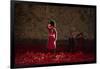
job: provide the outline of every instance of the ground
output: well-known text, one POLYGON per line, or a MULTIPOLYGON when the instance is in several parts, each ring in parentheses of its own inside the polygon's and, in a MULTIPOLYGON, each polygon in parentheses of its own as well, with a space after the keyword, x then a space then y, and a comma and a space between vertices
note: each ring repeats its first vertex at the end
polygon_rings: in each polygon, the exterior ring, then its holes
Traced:
POLYGON ((32 46, 29 46, 25 47, 27 46, 22 47, 24 46, 20 47, 22 46, 16 48, 17 51, 14 53, 16 53, 15 58, 15 63, 16 67, 20 67, 33 65, 37 65, 50 64, 55 64, 59 63, 57 64, 62 63, 75 63, 90 62, 94 62, 95 60, 95 54, 91 53, 86 53, 79 51, 81 52, 77 51, 79 52, 67 52, 61 51, 53 53, 51 52, 46 51, 45 53, 45 51, 41 51, 31 47, 32 46))

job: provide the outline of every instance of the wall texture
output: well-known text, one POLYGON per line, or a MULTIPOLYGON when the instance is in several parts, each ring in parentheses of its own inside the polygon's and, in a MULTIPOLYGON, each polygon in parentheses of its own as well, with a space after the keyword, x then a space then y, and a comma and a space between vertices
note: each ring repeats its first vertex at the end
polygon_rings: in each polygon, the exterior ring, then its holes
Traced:
POLYGON ((95 9, 91 7, 79 7, 67 6, 63 6, 51 5, 53 6, 48 5, 29 3, 16 3, 15 8, 15 32, 16 38, 17 40, 30 39, 47 39, 48 35, 47 25, 48 23, 48 19, 52 18, 53 19, 56 21, 57 28, 58 34, 58 39, 62 39, 62 40, 66 38, 67 36, 68 38, 70 34, 68 33, 73 32, 77 33, 79 32, 83 32, 86 37, 90 38, 94 38, 95 30, 95 9))

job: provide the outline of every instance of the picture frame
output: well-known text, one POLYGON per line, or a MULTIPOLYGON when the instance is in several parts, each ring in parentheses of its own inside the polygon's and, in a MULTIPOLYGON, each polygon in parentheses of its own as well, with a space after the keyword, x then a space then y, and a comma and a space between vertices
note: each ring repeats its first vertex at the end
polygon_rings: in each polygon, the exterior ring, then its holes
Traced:
POLYGON ((43 2, 25 1, 11 1, 11 68, 19 68, 34 67, 51 66, 68 65, 81 64, 96 63, 96 6, 94 5, 85 5, 73 4, 55 3, 43 2), (50 32, 51 31, 48 26, 49 26, 50 23, 54 30, 56 29, 55 33, 50 32), (48 36, 52 34, 56 35, 55 36, 55 37, 53 40, 51 36, 50 37, 48 36), (54 24, 51 23, 56 23, 56 27, 54 24), (56 38, 57 35, 57 40, 56 38), (56 41, 56 46, 55 44, 56 41))

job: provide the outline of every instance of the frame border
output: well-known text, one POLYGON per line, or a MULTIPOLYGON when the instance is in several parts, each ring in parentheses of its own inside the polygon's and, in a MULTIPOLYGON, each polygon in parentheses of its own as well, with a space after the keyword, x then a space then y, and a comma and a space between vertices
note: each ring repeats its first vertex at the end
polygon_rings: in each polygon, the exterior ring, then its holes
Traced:
POLYGON ((97 50, 97 46, 96 37, 97 39, 96 35, 97 31, 96 33, 97 29, 96 25, 97 21, 96 14, 97 16, 96 12, 97 14, 96 8, 97 9, 96 5, 85 5, 81 4, 83 5, 78 4, 74 4, 60 3, 46 2, 31 1, 21 1, 11 0, 10 3, 10 15, 11 13, 10 18, 11 18, 10 21, 11 19, 10 26, 10 45, 11 49, 10 54, 11 54, 10 59, 10 68, 23 68, 38 67, 44 67, 55 66, 59 66, 64 65, 62 66, 69 65, 77 65, 84 64, 88 64, 92 63, 90 64, 97 63, 97 56, 96 58, 97 50), (27 3, 34 4, 32 3, 36 4, 45 5, 49 5, 53 6, 51 5, 56 6, 62 6, 77 7, 83 7, 81 8, 86 7, 90 8, 88 7, 90 7, 95 9, 95 17, 94 15, 95 19, 95 47, 96 45, 95 49, 96 47, 95 52, 95 61, 91 62, 84 62, 70 63, 65 63, 53 64, 49 64, 41 65, 43 64, 39 65, 33 65, 27 66, 17 67, 14 65, 15 61, 15 51, 14 53, 15 49, 15 4, 17 3, 27 3))

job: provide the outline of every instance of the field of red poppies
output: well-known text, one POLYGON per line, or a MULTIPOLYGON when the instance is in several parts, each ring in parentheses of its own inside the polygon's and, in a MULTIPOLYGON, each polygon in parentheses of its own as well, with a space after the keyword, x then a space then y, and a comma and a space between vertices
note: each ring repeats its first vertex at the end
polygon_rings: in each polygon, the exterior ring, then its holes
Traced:
POLYGON ((31 52, 25 52, 27 53, 23 53, 21 56, 20 54, 16 56, 16 57, 15 61, 17 66, 19 65, 19 66, 23 65, 21 66, 26 65, 33 65, 31 64, 36 65, 40 64, 38 65, 42 64, 46 64, 59 63, 70 63, 85 62, 91 62, 95 60, 95 57, 93 55, 89 54, 84 54, 80 52, 81 53, 68 53, 60 52, 55 54, 51 53, 45 53, 37 52, 39 53, 31 52))
POLYGON ((86 53, 85 51, 85 53, 81 51, 73 52, 67 52, 63 51, 62 52, 63 48, 61 50, 54 53, 47 51, 42 50, 45 49, 43 46, 35 46, 38 48, 33 48, 35 47, 29 44, 27 45, 28 44, 23 45, 23 43, 21 47, 21 45, 16 47, 15 52, 15 63, 16 67, 20 67, 27 66, 25 67, 32 65, 36 66, 37 65, 41 65, 45 64, 43 65, 48 64, 57 64, 61 63, 59 64, 64 63, 76 63, 89 62, 93 62, 97 59, 95 59, 95 54, 91 53, 86 53))

